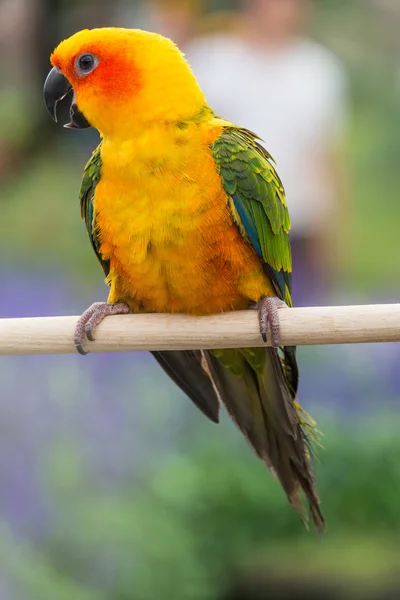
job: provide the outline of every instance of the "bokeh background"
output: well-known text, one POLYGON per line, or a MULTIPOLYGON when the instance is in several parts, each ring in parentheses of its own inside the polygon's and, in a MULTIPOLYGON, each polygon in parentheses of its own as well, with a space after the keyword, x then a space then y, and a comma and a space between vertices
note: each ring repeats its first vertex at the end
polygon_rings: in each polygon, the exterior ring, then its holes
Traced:
MULTIPOLYGON (((24 357, 2 357, 0 369, 0 600, 157 600, 227 600, 277 598, 400 598, 400 351, 395 344, 299 348, 301 402, 314 415, 325 435, 316 466, 318 485, 329 528, 323 539, 305 530, 288 505, 281 489, 254 456, 224 414, 220 426, 209 424, 164 375, 148 354, 24 357)), ((84 27, 111 25, 148 28, 170 35, 185 51, 214 108, 259 132, 287 175, 288 201, 292 210, 296 300, 299 305, 390 302, 398 300, 400 237, 400 5, 398 0, 264 0, 202 2, 193 0, 134 1, 58 0, 0 0, 0 241, 0 317, 46 316, 80 314, 92 301, 106 299, 107 290, 80 219, 77 195, 83 166, 98 139, 95 131, 65 131, 50 120, 42 104, 41 92, 51 50, 63 38, 84 27)))

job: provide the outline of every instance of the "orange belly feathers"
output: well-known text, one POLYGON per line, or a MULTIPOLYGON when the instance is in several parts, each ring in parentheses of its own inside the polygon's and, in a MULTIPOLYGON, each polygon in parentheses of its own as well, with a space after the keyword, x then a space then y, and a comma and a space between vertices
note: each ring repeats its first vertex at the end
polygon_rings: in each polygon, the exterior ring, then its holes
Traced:
POLYGON ((104 140, 102 150, 102 178, 97 187, 94 205, 96 222, 101 241, 101 254, 110 261, 110 290, 109 303, 125 301, 133 311, 156 312, 179 312, 197 315, 203 315, 248 307, 249 300, 257 301, 264 295, 274 295, 272 287, 253 248, 243 239, 230 214, 225 193, 209 148, 210 134, 215 137, 216 132, 200 132, 207 137, 200 153, 193 154, 190 150, 190 132, 184 131, 174 135, 168 130, 162 141, 157 131, 157 144, 152 143, 151 132, 131 142, 115 145, 104 140))

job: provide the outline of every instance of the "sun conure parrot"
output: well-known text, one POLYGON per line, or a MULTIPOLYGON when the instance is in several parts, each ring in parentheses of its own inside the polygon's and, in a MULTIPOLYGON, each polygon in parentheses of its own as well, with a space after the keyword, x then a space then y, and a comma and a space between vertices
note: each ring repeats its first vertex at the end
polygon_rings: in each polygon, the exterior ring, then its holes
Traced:
POLYGON ((202 315, 249 308, 258 310, 261 335, 265 341, 269 325, 273 347, 210 351, 169 351, 152 353, 172 379, 213 422, 218 422, 221 401, 254 450, 279 479, 291 503, 302 518, 306 519, 301 499, 301 489, 306 497, 314 523, 322 531, 324 524, 310 466, 309 438, 312 427, 297 403, 298 371, 294 347, 280 347, 278 308, 291 305, 291 253, 288 235, 290 224, 284 189, 268 154, 255 134, 217 116, 208 104, 184 56, 170 39, 146 31, 115 28, 82 30, 58 45, 51 57, 52 68, 44 85, 44 100, 49 113, 56 120, 56 104, 72 89, 71 121, 66 127, 79 129, 91 126, 98 130, 102 139, 85 168, 80 192, 81 212, 94 250, 103 268, 110 290, 107 303, 94 303, 81 317, 75 330, 75 345, 82 355, 86 341, 92 341, 94 329, 106 315, 142 312, 163 312, 202 315))

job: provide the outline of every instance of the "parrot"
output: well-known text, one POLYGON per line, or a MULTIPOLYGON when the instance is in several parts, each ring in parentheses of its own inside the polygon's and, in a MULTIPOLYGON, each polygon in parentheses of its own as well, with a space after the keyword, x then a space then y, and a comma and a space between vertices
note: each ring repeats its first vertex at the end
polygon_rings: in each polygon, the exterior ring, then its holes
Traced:
POLYGON ((57 103, 71 92, 70 121, 64 126, 71 129, 96 128, 101 139, 85 168, 79 193, 81 213, 95 254, 103 270, 109 289, 108 302, 96 302, 79 317, 74 335, 76 350, 85 355, 99 323, 109 315, 136 313, 179 313, 198 316, 248 309, 257 311, 260 334, 266 345, 256 348, 153 352, 154 357, 167 374, 209 419, 217 424, 222 404, 255 452, 281 484, 287 498, 307 527, 310 519, 319 531, 326 530, 312 467, 313 442, 317 436, 314 422, 300 406, 297 399, 299 376, 295 347, 280 345, 279 309, 291 306, 291 276, 290 219, 283 185, 270 155, 256 134, 217 115, 208 103, 185 56, 172 40, 158 34, 138 29, 109 27, 81 30, 61 42, 50 55, 51 69, 44 83, 44 104, 51 117, 57 122, 57 103), (271 345, 267 345, 267 332, 271 337, 271 345))

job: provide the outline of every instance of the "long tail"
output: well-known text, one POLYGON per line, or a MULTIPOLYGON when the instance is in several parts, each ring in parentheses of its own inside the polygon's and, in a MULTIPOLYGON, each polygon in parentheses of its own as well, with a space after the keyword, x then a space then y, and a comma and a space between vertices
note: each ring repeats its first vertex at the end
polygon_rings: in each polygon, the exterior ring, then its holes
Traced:
POLYGON ((219 419, 219 403, 223 402, 232 418, 259 456, 279 479, 291 503, 303 521, 307 521, 301 497, 301 489, 309 503, 312 520, 320 531, 325 530, 325 522, 320 510, 310 463, 309 423, 301 412, 296 400, 298 381, 298 372, 294 348, 284 347, 282 357, 272 348, 208 351, 184 351, 152 352, 155 358, 166 372, 208 418, 217 423, 219 419))
POLYGON ((259 456, 279 479, 291 504, 305 523, 308 523, 301 497, 301 489, 308 502, 313 522, 320 531, 325 531, 325 522, 319 507, 319 499, 317 495, 310 463, 310 446, 307 429, 308 423, 304 423, 298 412, 298 407, 295 397, 297 389, 297 366, 293 349, 283 349, 284 355, 281 360, 277 350, 270 348, 264 349, 252 349, 209 351, 204 353, 216 388, 231 417, 259 456))
POLYGON ((220 401, 218 393, 212 380, 203 351, 154 351, 152 354, 162 368, 203 413, 206 416, 215 423, 219 423, 219 415, 220 401))

